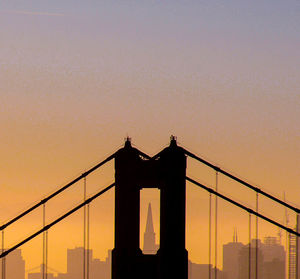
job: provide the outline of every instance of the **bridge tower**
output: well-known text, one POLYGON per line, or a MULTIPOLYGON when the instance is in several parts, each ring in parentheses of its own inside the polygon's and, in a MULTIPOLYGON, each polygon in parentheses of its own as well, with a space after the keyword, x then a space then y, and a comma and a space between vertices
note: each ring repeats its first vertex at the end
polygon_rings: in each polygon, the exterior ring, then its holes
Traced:
POLYGON ((188 279, 188 253, 185 247, 185 235, 186 187, 185 183, 186 171, 186 157, 182 148, 178 147, 175 138, 171 136, 171 141, 170 146, 161 151, 156 159, 146 159, 141 156, 138 150, 132 147, 129 139, 126 140, 124 148, 120 149, 115 157, 115 247, 112 252, 112 279, 163 279, 167 278, 188 279), (160 247, 156 255, 144 255, 139 247, 140 239, 140 190, 144 188, 158 188, 160 191, 160 247))

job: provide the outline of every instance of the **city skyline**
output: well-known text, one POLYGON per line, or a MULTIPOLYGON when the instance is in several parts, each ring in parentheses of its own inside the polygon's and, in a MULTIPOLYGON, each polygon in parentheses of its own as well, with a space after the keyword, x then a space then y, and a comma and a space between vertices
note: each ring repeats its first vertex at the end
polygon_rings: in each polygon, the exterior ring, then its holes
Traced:
MULTIPOLYGON (((218 278, 224 279, 233 278, 243 279, 247 277, 248 271, 248 255, 249 243, 243 243, 238 240, 238 231, 234 227, 232 241, 227 243, 222 244, 222 251, 223 267, 218 269, 218 278)), ((281 243, 281 239, 273 236, 266 236, 263 241, 258 241, 260 272, 264 274, 264 278, 285 279, 285 266, 287 261, 285 248, 281 243), (265 269, 274 273, 268 276, 265 269)), ((66 267, 65 271, 57 271, 55 266, 49 266, 47 278, 52 279, 78 279, 82 278, 83 270, 83 247, 78 246, 73 248, 68 248, 66 252, 67 256, 66 267)), ((22 256, 22 249, 17 249, 6 259, 6 270, 8 278, 15 279, 25 279, 25 275, 30 279, 41 279, 43 270, 42 264, 38 267, 25 269, 26 262, 22 256)), ((111 267, 111 250, 107 251, 107 257, 103 260, 94 257, 93 249, 89 249, 90 278, 99 278, 108 279, 111 275, 110 271, 111 267)), ((159 245, 156 241, 152 220, 152 210, 150 202, 147 208, 147 219, 143 234, 144 242, 142 250, 144 254, 156 254, 159 245)), ((208 271, 208 264, 199 262, 195 263, 189 260, 189 279, 195 279, 201 276, 206 276, 208 271)), ((256 239, 251 239, 252 259, 252 278, 255 278, 255 255, 256 239)), ((211 273, 214 277, 215 268, 213 264, 211 266, 211 273)))

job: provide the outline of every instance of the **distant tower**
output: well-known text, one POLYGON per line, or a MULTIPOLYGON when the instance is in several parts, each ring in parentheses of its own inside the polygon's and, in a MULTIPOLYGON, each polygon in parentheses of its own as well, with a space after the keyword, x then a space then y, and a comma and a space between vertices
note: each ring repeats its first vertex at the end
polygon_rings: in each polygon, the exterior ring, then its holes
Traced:
POLYGON ((151 203, 149 203, 148 208, 147 218, 146 227, 144 235, 144 240, 143 253, 146 254, 156 254, 157 251, 157 247, 155 243, 155 234, 153 225, 152 212, 151 203))

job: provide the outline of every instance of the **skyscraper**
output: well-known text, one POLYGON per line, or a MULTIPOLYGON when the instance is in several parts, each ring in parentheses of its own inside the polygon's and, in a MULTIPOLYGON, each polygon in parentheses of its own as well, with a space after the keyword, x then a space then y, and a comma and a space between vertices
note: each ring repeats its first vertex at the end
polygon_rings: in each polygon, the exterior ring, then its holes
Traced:
MULTIPOLYGON (((22 256, 22 254, 21 249, 16 249, 16 250, 12 252, 7 256, 6 257, 6 266, 5 270, 6 278, 13 279, 25 279, 25 262, 22 256)), ((2 273, 2 266, 0 263, 0 270, 2 273)), ((2 251, 0 248, 0 252, 2 253, 2 251)))
POLYGON ((270 237, 270 236, 264 238, 264 242, 261 248, 262 250, 263 255, 264 259, 264 279, 284 279, 285 277, 285 260, 286 254, 284 248, 280 243, 276 237, 270 237))
MULTIPOLYGON (((67 272, 69 277, 73 279, 82 279, 83 273, 83 262, 84 248, 82 247, 75 247, 77 248, 67 250, 67 272)), ((93 251, 89 249, 89 263, 91 266, 91 261, 93 258, 93 251)))
POLYGON ((239 259, 240 253, 242 249, 246 245, 242 244, 244 243, 238 242, 238 238, 237 231, 235 228, 233 236, 233 241, 223 245, 223 268, 224 278, 229 279, 236 279, 238 278, 239 268, 239 259))
POLYGON ((151 203, 149 203, 148 208, 146 226, 144 236, 144 240, 143 253, 146 254, 156 254, 158 249, 158 245, 156 245, 155 240, 155 234, 153 224, 152 212, 151 203))
POLYGON ((262 244, 260 239, 252 239, 250 247, 249 244, 245 245, 241 250, 239 256, 239 273, 238 279, 240 279, 249 278, 249 270, 250 272, 250 277, 251 279, 255 279, 257 278, 262 279, 264 275, 264 257, 262 251, 262 244), (256 248, 256 243, 257 245, 257 251, 256 248), (250 255, 250 260, 249 258, 250 255), (250 271, 249 269, 250 266, 250 271))

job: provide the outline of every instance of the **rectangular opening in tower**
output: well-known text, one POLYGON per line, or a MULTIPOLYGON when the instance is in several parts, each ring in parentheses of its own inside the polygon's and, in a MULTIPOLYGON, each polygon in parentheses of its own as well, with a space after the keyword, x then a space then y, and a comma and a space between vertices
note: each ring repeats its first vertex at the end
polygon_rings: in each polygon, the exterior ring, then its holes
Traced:
POLYGON ((160 189, 150 188, 152 189, 142 189, 140 192, 140 248, 144 254, 156 254, 159 248, 160 238, 160 189))

